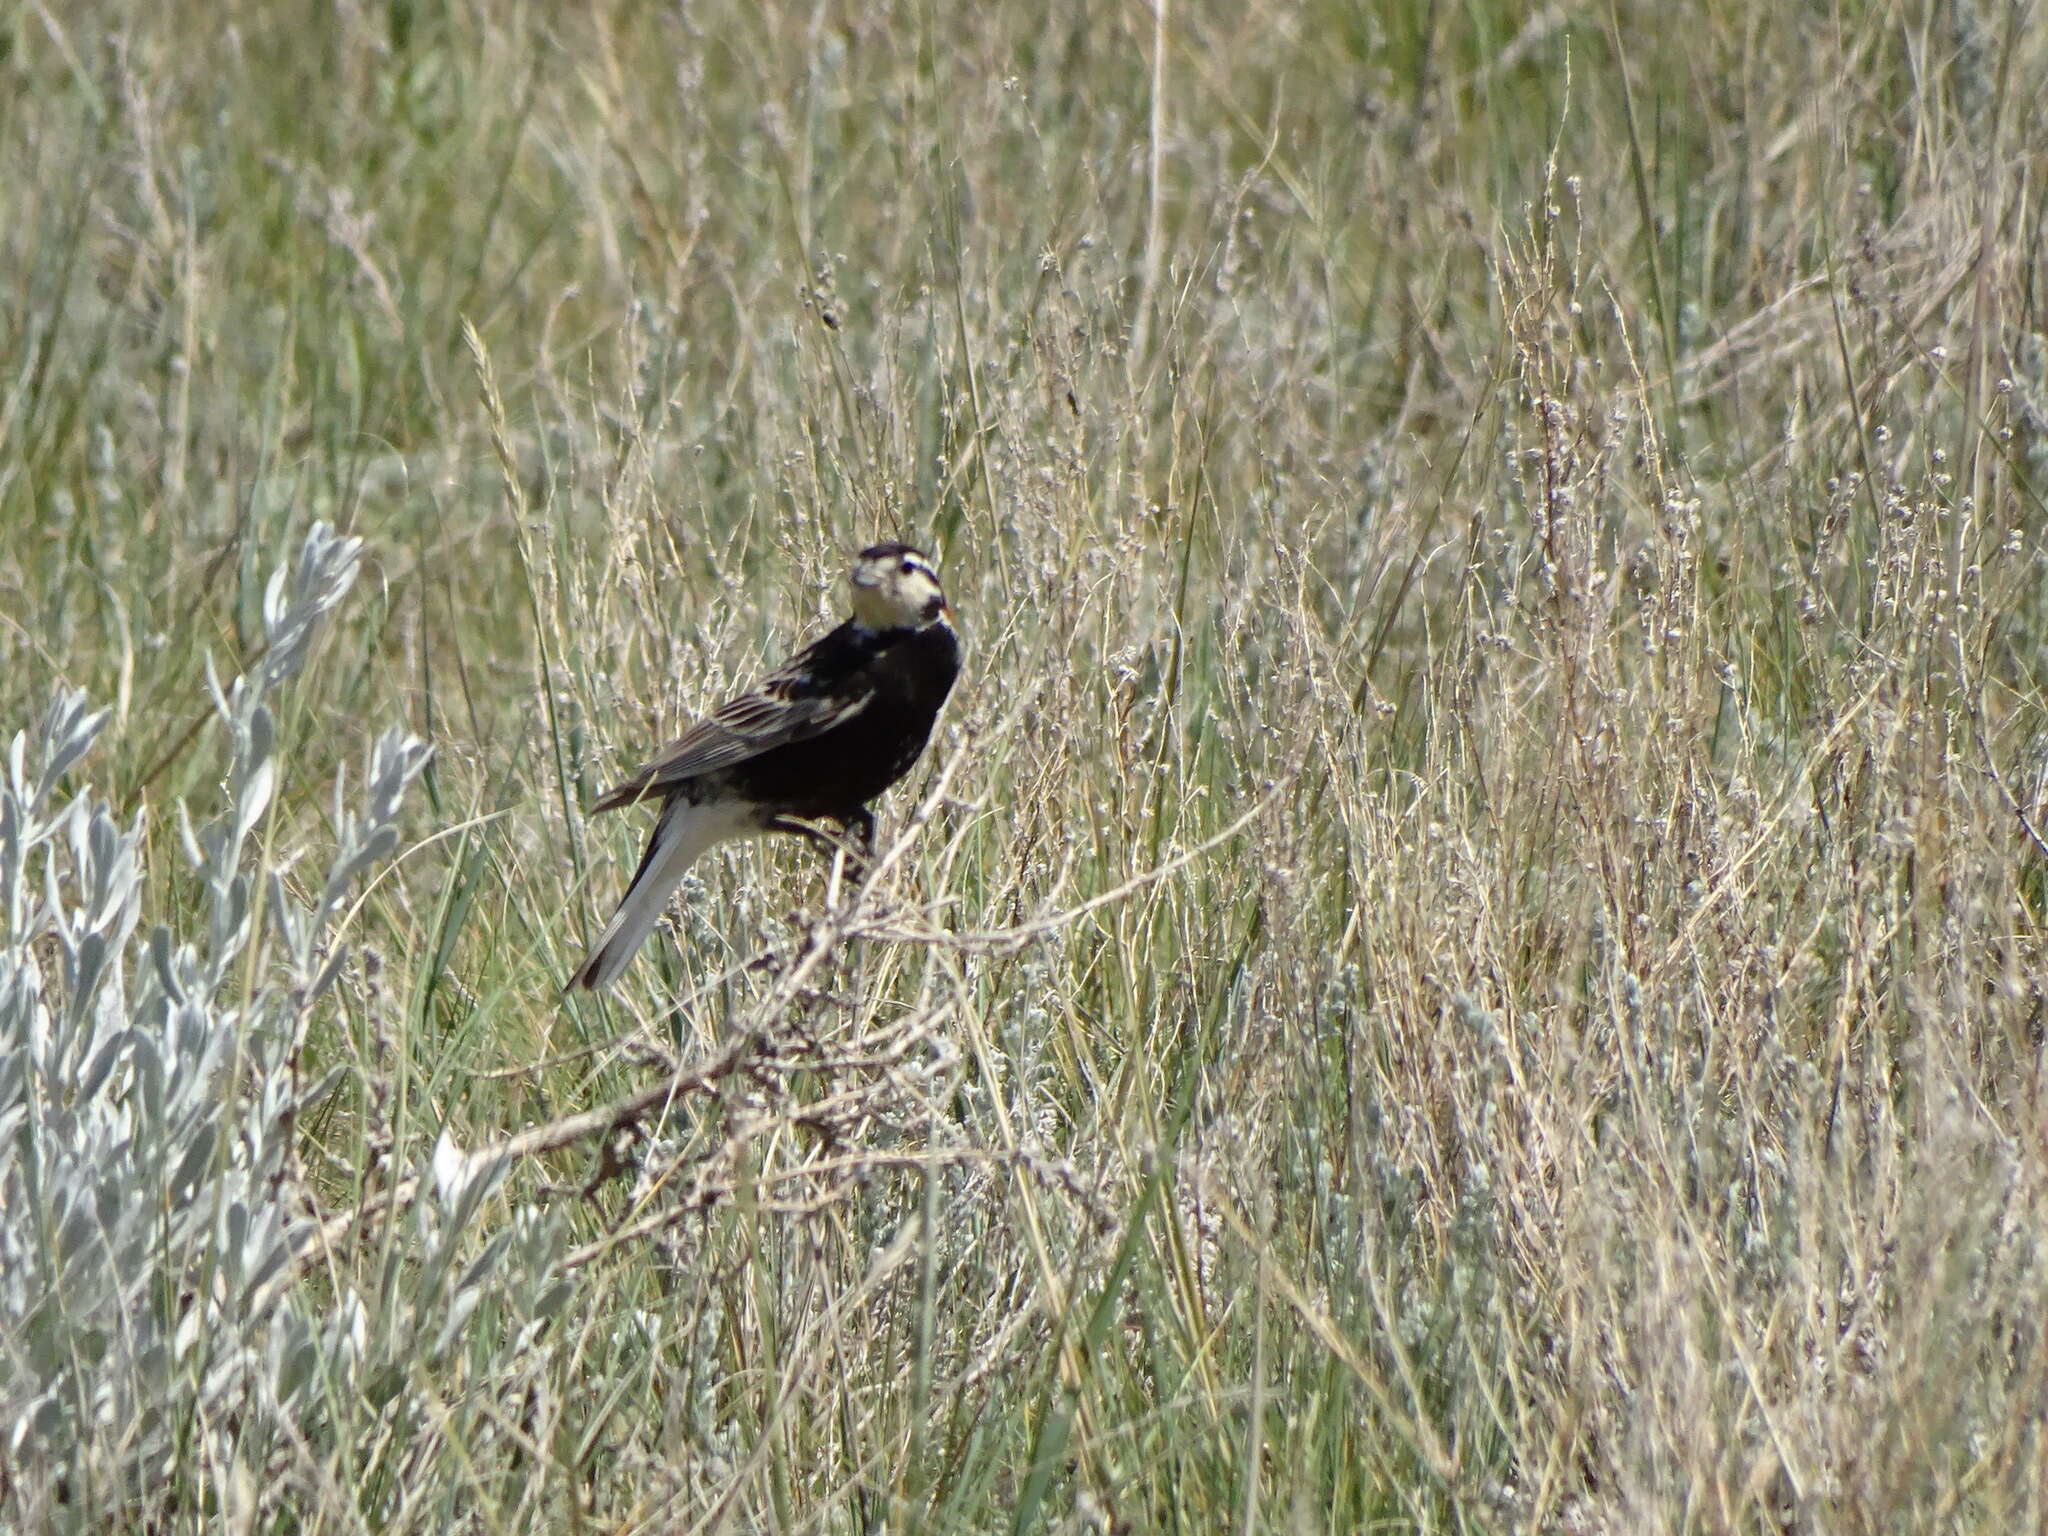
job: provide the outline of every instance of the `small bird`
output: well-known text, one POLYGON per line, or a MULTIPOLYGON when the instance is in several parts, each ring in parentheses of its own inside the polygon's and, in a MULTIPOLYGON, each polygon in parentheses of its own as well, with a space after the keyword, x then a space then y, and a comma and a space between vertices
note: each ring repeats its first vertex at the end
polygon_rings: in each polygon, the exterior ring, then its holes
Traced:
POLYGON ((661 802, 652 838, 618 908, 568 985, 593 991, 612 984, 650 934, 687 869, 719 842, 772 830, 821 835, 807 822, 836 821, 867 845, 874 831, 867 804, 905 775, 923 749, 959 669, 959 647, 936 571, 927 556, 909 545, 891 542, 864 548, 851 570, 853 617, 799 652, 757 685, 694 725, 654 760, 594 802, 592 814, 652 800, 661 802))

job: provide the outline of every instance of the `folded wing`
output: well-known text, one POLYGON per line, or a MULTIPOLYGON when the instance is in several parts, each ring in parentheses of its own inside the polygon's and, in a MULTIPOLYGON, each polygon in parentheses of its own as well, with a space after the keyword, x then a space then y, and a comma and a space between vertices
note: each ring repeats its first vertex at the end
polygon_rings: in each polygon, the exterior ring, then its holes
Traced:
POLYGON ((873 698, 873 684, 849 678, 828 693, 819 689, 813 664, 815 646, 798 655, 751 691, 727 702, 671 743, 656 758, 598 799, 590 808, 593 814, 660 797, 686 781, 742 763, 780 747, 819 735, 857 716, 873 698))

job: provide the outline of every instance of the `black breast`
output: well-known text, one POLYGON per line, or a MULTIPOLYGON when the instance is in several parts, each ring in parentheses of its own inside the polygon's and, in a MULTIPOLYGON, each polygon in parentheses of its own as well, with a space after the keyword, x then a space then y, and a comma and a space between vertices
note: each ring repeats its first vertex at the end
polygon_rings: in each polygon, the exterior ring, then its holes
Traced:
POLYGON ((908 772, 927 743, 934 721, 958 674, 958 641, 950 627, 941 621, 917 630, 899 630, 859 636, 865 654, 832 686, 862 689, 870 694, 868 703, 844 723, 819 735, 766 752, 730 770, 732 784, 745 796, 780 812, 808 818, 842 818, 862 808, 908 772))

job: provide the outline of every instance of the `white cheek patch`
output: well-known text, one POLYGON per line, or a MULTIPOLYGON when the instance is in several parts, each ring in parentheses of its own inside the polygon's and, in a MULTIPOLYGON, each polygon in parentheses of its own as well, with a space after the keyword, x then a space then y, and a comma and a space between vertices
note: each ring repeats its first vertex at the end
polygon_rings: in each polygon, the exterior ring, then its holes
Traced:
POLYGON ((918 553, 898 554, 858 563, 853 574, 854 604, 858 619, 874 628, 928 622, 944 608, 943 592, 932 564, 918 553))

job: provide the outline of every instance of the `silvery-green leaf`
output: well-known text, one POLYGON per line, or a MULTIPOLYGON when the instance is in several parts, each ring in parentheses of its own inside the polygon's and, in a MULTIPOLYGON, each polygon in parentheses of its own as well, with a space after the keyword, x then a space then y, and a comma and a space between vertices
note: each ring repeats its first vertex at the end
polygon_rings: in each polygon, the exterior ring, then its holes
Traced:
POLYGON ((484 1248, 465 1269, 456 1283, 457 1291, 468 1290, 480 1286, 485 1279, 500 1266, 510 1244, 510 1232, 500 1232, 487 1243, 484 1248))
POLYGON ((56 782, 90 747, 109 716, 108 709, 92 710, 83 690, 61 689, 50 703, 38 733, 41 764, 32 804, 44 804, 56 782))
POLYGON ((146 1121, 155 1122, 162 1118, 164 1099, 164 1075, 162 1059, 156 1043, 145 1030, 136 1030, 129 1041, 131 1063, 135 1079, 139 1110, 146 1121))
POLYGON ((247 880, 236 874, 216 889, 210 924, 211 949, 216 970, 222 970, 241 951, 247 933, 248 903, 247 880))
POLYGON ((538 1319, 547 1320, 556 1316, 574 1295, 575 1285, 573 1280, 564 1277, 552 1280, 542 1288, 531 1304, 531 1310, 538 1319))
POLYGON ((325 1100, 337 1087, 351 1076, 351 1068, 338 1065, 328 1069, 313 1085, 305 1089, 298 1097, 294 1107, 294 1113, 302 1113, 325 1100))
POLYGON ((65 980, 68 993, 67 1028, 74 1029, 85 1013, 97 988, 107 955, 106 940, 99 933, 86 933, 67 959, 65 980))
MULTIPOLYGON (((97 1050, 78 1079, 78 1091, 81 1096, 89 1098, 96 1095, 126 1051, 129 1039, 126 1030, 110 1035, 101 1041, 97 1050)), ((4 1094, 0 1094, 0 1102, 4 1102, 4 1094)))
POLYGON ((187 1148, 170 1183, 169 1189, 172 1194, 197 1188, 212 1166, 216 1147, 215 1130, 211 1125, 202 1127, 187 1148))
POLYGON ((239 843, 245 841, 270 804, 276 786, 277 770, 274 759, 266 755, 254 763, 237 787, 234 842, 239 843))
POLYGON ((449 1303, 443 1324, 433 1345, 433 1353, 438 1355, 446 1352, 471 1314, 482 1300, 485 1293, 479 1288, 457 1291, 449 1303))
POLYGON ((282 1240, 271 1221, 278 1213, 266 1212, 266 1226, 270 1228, 261 1234, 262 1241, 256 1244, 245 1262, 245 1278, 240 1299, 246 1304, 273 1278, 292 1257, 291 1247, 282 1240))
POLYGON ((274 1375, 274 1390, 280 1399, 290 1401, 313 1375, 319 1362, 319 1349, 304 1322, 295 1315, 287 1313, 278 1322, 279 1341, 274 1346, 278 1363, 274 1375))
POLYGON ((28 852, 30 817, 13 787, 0 786, 0 916, 5 918, 7 934, 18 934, 22 926, 22 871, 28 852))
POLYGON ((330 987, 341 970, 347 957, 346 952, 337 947, 308 985, 307 994, 309 1000, 322 996, 330 987))
POLYGON ((209 861, 187 808, 181 802, 176 809, 175 817, 181 844, 188 862, 194 869, 203 869, 209 861))
POLYGON ((469 1158, 457 1145, 450 1134, 444 1130, 437 1141, 432 1155, 431 1168, 436 1195, 444 1207, 451 1207, 459 1201, 470 1180, 469 1158))
POLYGON ((281 566, 271 576, 266 584, 262 607, 265 630, 273 639, 282 630, 289 612, 286 596, 286 585, 290 572, 281 566))
POLYGON ((234 714, 227 692, 222 683, 211 652, 207 652, 203 657, 204 681, 217 713, 225 721, 233 722, 234 714))
POLYGON ((72 1204, 60 1219, 57 1234, 57 1255, 60 1261, 68 1261, 90 1240, 95 1236, 99 1229, 94 1213, 87 1202, 81 1200, 72 1204))

